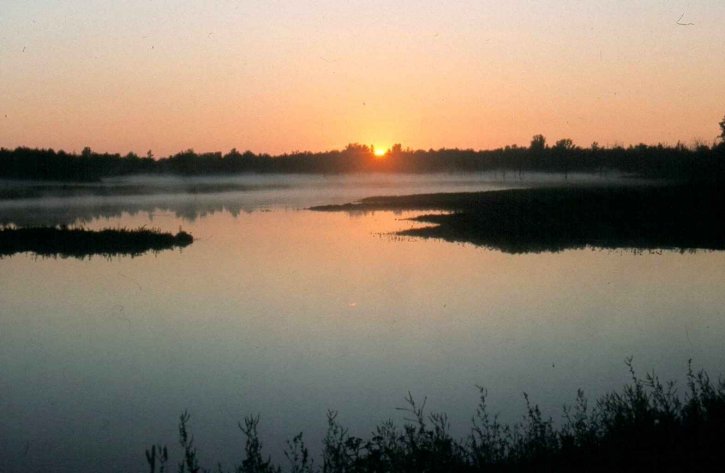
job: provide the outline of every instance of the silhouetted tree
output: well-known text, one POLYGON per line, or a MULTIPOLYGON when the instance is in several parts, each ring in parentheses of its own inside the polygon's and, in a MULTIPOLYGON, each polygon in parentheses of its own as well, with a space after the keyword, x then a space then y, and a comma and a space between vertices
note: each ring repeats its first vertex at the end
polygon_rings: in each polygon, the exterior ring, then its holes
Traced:
POLYGON ((344 152, 351 153, 371 153, 374 148, 372 145, 369 147, 363 144, 355 143, 350 143, 345 147, 344 152))
POLYGON ((555 149, 562 151, 566 151, 573 150, 575 147, 572 140, 568 138, 564 138, 566 139, 561 139, 556 142, 554 146, 555 149))
POLYGON ((533 151, 540 151, 545 149, 546 147, 546 139, 543 135, 539 134, 533 136, 530 145, 530 149, 533 151))
POLYGON ((572 140, 568 138, 557 140, 552 149, 553 156, 555 160, 555 165, 564 172, 565 178, 568 178, 570 163, 570 159, 575 148, 572 140))
POLYGON ((725 157, 725 116, 723 116, 723 120, 719 122, 719 125, 721 132, 719 136, 720 143, 713 146, 713 150, 717 156, 719 153, 719 157, 716 161, 716 173, 717 177, 716 180, 718 185, 722 185, 725 177, 725 170, 723 164, 723 157, 725 157))
POLYGON ((150 150, 144 156, 97 153, 87 147, 79 154, 60 151, 19 147, 13 150, 0 149, 0 178, 75 181, 95 181, 109 177, 136 174, 168 174, 201 175, 239 173, 310 173, 393 172, 419 173, 456 172, 515 171, 521 176, 524 171, 551 172, 601 172, 605 170, 619 171, 646 177, 714 181, 725 169, 725 116, 720 124, 722 132, 714 146, 698 146, 695 150, 685 146, 646 145, 603 147, 596 143, 585 149, 578 148, 570 139, 559 140, 552 146, 548 146, 543 135, 535 135, 527 147, 511 146, 490 150, 456 149, 403 150, 400 144, 392 145, 390 154, 394 159, 372 160, 373 150, 367 145, 352 142, 343 149, 316 153, 301 151, 275 156, 247 151, 240 153, 236 148, 223 155, 219 152, 197 153, 190 149, 167 157, 155 157, 150 150))
POLYGON ((237 159, 242 157, 241 153, 235 148, 232 148, 225 156, 224 154, 224 159, 237 159))

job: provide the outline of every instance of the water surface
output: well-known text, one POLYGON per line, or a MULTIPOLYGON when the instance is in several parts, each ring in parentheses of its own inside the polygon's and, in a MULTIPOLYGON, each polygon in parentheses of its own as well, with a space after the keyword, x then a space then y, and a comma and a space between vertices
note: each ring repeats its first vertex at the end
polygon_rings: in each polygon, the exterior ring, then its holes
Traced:
MULTIPOLYGON (((2 203, 3 218, 56 222, 80 217, 91 228, 147 225, 174 232, 181 226, 197 238, 190 247, 132 258, 42 259, 24 253, 0 260, 0 467, 3 471, 144 471, 143 449, 156 441, 176 445, 176 418, 186 408, 192 415, 192 426, 203 463, 239 461, 243 439, 235 424, 246 414, 261 413, 263 439, 271 454, 279 456, 285 440, 302 430, 313 451, 317 451, 324 431, 326 409, 338 409, 341 422, 362 436, 386 418, 403 419, 397 408, 408 391, 420 398, 427 395, 430 408, 449 413, 456 434, 464 434, 475 406, 478 384, 488 387, 491 407, 509 421, 523 414, 524 390, 548 413, 558 417, 562 403, 572 401, 579 386, 592 397, 628 381, 624 358, 630 355, 641 370, 655 369, 663 378, 683 378, 688 359, 717 375, 724 364, 725 252, 643 253, 586 250, 516 255, 441 241, 390 237, 389 233, 419 225, 405 219, 416 212, 316 213, 303 208, 321 203, 340 203, 373 194, 397 193, 394 182, 369 179, 354 183, 331 180, 322 188, 288 180, 287 187, 191 195, 86 197, 2 203)), ((501 188, 513 184, 449 176, 436 178, 410 178, 398 193, 501 188)))

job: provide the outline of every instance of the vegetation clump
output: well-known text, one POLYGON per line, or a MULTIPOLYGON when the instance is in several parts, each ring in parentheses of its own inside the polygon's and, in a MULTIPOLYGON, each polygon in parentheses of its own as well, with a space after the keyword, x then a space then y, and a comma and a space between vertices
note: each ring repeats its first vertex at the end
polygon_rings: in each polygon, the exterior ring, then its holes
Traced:
POLYGON ((194 241, 192 235, 181 230, 175 234, 145 228, 131 229, 126 228, 93 230, 82 228, 70 228, 66 226, 49 226, 45 227, 30 227, 22 228, 8 227, 0 228, 0 257, 19 253, 28 252, 43 256, 75 257, 80 259, 94 255, 109 257, 122 255, 137 256, 149 251, 159 251, 176 247, 186 247, 194 241))
POLYGON ((312 210, 357 212, 380 210, 443 210, 449 213, 418 216, 414 220, 436 225, 401 231, 401 235, 433 238, 470 243, 511 253, 551 252, 588 247, 613 249, 622 248, 640 250, 725 250, 725 189, 712 185, 670 185, 630 185, 549 187, 481 192, 372 197, 353 204, 313 207, 312 210))
MULTIPOLYGON (((246 437, 242 462, 231 471, 242 473, 267 473, 287 471, 294 473, 479 472, 656 472, 719 471, 725 461, 725 381, 712 382, 705 372, 688 369, 686 395, 679 396, 674 382, 663 383, 652 373, 642 379, 637 376, 628 359, 632 382, 620 390, 605 394, 591 406, 580 389, 573 407, 565 407, 562 421, 556 424, 525 396, 526 412, 521 421, 511 425, 502 423, 488 409, 485 389, 480 388, 480 401, 473 417, 470 433, 460 440, 451 435, 446 414, 429 414, 408 394, 406 411, 410 418, 402 427, 390 421, 381 424, 366 438, 355 437, 339 424, 336 412, 327 412, 328 427, 318 465, 312 458, 301 433, 288 442, 285 454, 289 464, 284 469, 264 455, 257 430, 259 417, 247 417, 240 427, 246 437)), ((188 430, 190 417, 185 413, 180 418, 179 429, 183 458, 177 465, 180 473, 195 473, 212 471, 199 466, 198 454, 188 430)), ((170 467, 166 447, 154 446, 146 454, 151 473, 163 472, 170 467)), ((220 464, 215 471, 225 471, 220 464)))

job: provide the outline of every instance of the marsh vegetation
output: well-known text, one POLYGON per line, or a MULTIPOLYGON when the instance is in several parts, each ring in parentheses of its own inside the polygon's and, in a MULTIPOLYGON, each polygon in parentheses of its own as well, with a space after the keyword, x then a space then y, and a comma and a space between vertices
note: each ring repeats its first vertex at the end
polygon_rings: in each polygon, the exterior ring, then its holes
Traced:
POLYGON ((272 473, 287 471, 294 473, 330 473, 353 472, 365 473, 478 472, 672 472, 717 471, 725 460, 725 381, 713 382, 704 371, 695 372, 689 367, 684 397, 675 382, 662 382, 653 372, 638 378, 628 358, 631 381, 621 389, 609 392, 591 403, 580 389, 572 406, 565 406, 563 418, 556 421, 547 415, 524 393, 525 412, 521 420, 512 424, 501 423, 488 404, 486 390, 479 387, 480 399, 473 415, 469 435, 459 439, 450 434, 450 422, 444 413, 426 413, 425 398, 421 404, 408 394, 403 412, 406 420, 402 426, 392 421, 383 422, 367 437, 356 437, 340 424, 334 411, 327 413, 327 429, 319 456, 310 452, 301 432, 286 443, 284 468, 275 463, 265 454, 258 432, 259 416, 247 416, 239 426, 245 438, 240 463, 229 471, 219 464, 215 470, 202 468, 203 453, 197 452, 191 432, 190 415, 184 411, 179 420, 180 459, 171 460, 167 446, 155 445, 145 452, 151 473, 170 471, 193 473, 205 472, 272 473))
POLYGON ((168 249, 186 247, 194 241, 190 234, 180 230, 175 234, 162 232, 158 230, 145 228, 131 229, 124 228, 92 230, 81 227, 72 227, 60 226, 16 228, 11 226, 0 228, 0 257, 26 252, 46 257, 63 257, 84 258, 96 255, 107 257, 118 256, 137 256, 150 251, 156 252, 168 249))
POLYGON ((641 186, 612 185, 608 186, 579 186, 514 189, 488 192, 369 197, 356 203, 313 207, 312 210, 325 211, 366 212, 378 210, 444 210, 444 214, 419 215, 414 220, 435 225, 399 231, 402 235, 443 239, 449 241, 466 242, 511 253, 551 251, 589 247, 602 248, 625 248, 643 250, 691 250, 696 249, 725 250, 725 192, 721 187, 704 185, 660 185, 641 186))

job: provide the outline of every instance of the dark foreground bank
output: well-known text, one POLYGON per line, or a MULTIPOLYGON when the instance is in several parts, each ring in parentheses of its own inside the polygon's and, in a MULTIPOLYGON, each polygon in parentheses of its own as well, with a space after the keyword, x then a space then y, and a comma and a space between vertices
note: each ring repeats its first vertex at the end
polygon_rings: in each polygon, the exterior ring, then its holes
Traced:
POLYGON ((214 471, 231 471, 242 473, 287 471, 295 473, 390 472, 674 472, 721 471, 725 461, 725 382, 713 383, 704 372, 688 371, 685 395, 680 397, 674 383, 662 383, 653 373, 642 379, 635 375, 629 360, 632 382, 620 390, 606 394, 590 405, 580 390, 573 406, 567 407, 560 423, 547 418, 525 396, 526 412, 521 421, 512 425, 502 424, 487 410, 485 390, 481 389, 480 401, 473 416, 470 433, 462 440, 451 437, 445 414, 426 414, 423 407, 408 396, 407 423, 401 427, 391 421, 381 424, 366 438, 353 437, 338 423, 334 412, 328 413, 328 427, 320 456, 312 455, 306 446, 301 433, 288 442, 285 452, 288 461, 284 468, 274 464, 264 453, 257 432, 259 417, 248 417, 240 427, 246 439, 241 463, 231 470, 226 470, 221 466, 208 470, 201 467, 190 429, 190 416, 184 412, 179 422, 179 439, 183 452, 178 460, 170 459, 167 447, 155 446, 147 450, 146 456, 151 472, 168 471, 191 472, 214 471))
POLYGON ((193 242, 193 236, 180 230, 176 235, 144 228, 136 229, 115 229, 91 230, 83 228, 51 227, 32 227, 30 228, 0 228, 0 257, 19 253, 28 252, 43 256, 54 256, 82 258, 97 255, 108 257, 117 256, 136 256, 151 251, 158 251, 187 246, 193 242))
POLYGON ((616 249, 621 248, 644 250, 725 250, 725 192, 721 187, 708 185, 653 185, 647 186, 574 187, 521 189, 485 192, 372 197, 356 203, 315 207, 311 210, 359 212, 382 210, 443 210, 448 214, 421 215, 413 220, 436 225, 400 232, 408 236, 440 238, 449 241, 466 242, 511 253, 554 251, 587 247, 616 249))

